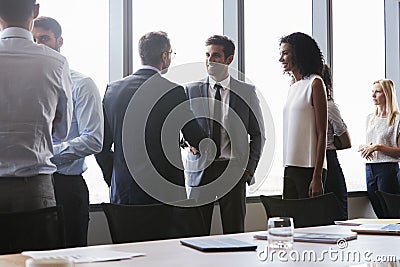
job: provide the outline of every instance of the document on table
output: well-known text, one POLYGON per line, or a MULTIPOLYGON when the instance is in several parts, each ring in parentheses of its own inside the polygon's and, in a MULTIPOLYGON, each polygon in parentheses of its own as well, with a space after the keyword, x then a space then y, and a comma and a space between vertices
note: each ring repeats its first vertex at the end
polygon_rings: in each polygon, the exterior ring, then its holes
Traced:
POLYGON ((335 224, 338 225, 357 226, 364 224, 398 224, 400 223, 400 219, 383 219, 363 218, 356 218, 358 219, 353 219, 342 221, 335 221, 335 224))
POLYGON ((139 253, 125 252, 113 250, 105 247, 98 247, 87 247, 73 248, 53 250, 43 251, 28 251, 22 252, 22 256, 23 255, 31 257, 35 259, 44 258, 67 258, 71 259, 74 263, 97 262, 110 261, 128 259, 135 257, 142 256, 146 255, 143 253, 139 253))

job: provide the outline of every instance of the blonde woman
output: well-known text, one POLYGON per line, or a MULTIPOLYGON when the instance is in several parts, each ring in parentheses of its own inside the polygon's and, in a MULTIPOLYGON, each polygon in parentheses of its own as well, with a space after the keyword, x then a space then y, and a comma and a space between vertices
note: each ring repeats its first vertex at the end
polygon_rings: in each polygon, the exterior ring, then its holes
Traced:
POLYGON ((400 142, 400 116, 393 82, 387 79, 383 79, 373 82, 372 96, 375 107, 375 112, 367 116, 366 144, 360 145, 359 150, 362 157, 368 160, 366 164, 366 172, 367 192, 373 208, 378 218, 384 217, 384 212, 375 191, 378 190, 394 194, 400 194, 398 176, 399 168, 398 163, 400 156, 400 150, 399 146, 400 142))

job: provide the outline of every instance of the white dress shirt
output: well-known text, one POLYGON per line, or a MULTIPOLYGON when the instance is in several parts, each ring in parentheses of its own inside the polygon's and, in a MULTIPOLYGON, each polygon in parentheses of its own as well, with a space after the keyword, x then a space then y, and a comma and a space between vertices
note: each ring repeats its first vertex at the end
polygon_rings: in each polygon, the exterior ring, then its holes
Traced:
POLYGON ((66 175, 79 175, 86 171, 87 167, 85 163, 86 156, 100 152, 102 148, 104 122, 102 104, 100 94, 96 85, 92 79, 76 71, 71 70, 72 88, 72 96, 74 109, 73 113, 72 122, 67 140, 62 141, 55 137, 53 138, 54 146, 54 157, 50 160, 57 165, 57 172, 66 175))
POLYGON ((333 100, 328 100, 327 104, 328 108, 328 119, 327 140, 327 145, 326 150, 335 150, 337 149, 334 144, 334 136, 340 136, 346 132, 347 131, 347 127, 342 118, 339 110, 337 105, 336 104, 333 100))
MULTIPOLYGON (((209 102, 210 114, 214 114, 214 105, 216 90, 214 87, 216 83, 220 84, 222 86, 222 90, 220 90, 222 106, 222 112, 221 114, 222 118, 221 139, 221 154, 220 159, 231 159, 231 145, 230 140, 226 131, 226 127, 227 125, 229 108, 230 92, 230 75, 227 78, 219 82, 214 81, 210 76, 209 79, 209 90, 208 88, 209 102)), ((212 123, 211 126, 212 128, 212 123)))
POLYGON ((60 139, 64 139, 68 134, 72 116, 71 83, 68 64, 65 58, 57 52, 43 45, 38 45, 33 42, 32 34, 28 31, 21 28, 12 27, 4 29, 0 36, 0 134, 0 177, 26 177, 41 174, 51 174, 56 170, 56 166, 50 161, 53 153, 52 133, 60 139))

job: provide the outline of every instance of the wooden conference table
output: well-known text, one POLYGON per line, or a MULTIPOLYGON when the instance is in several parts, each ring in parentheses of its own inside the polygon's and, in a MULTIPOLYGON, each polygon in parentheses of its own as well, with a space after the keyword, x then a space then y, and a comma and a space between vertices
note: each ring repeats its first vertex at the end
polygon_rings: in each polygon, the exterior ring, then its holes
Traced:
MULTIPOLYGON (((244 241, 258 245, 257 251, 245 252, 220 252, 206 253, 181 245, 179 239, 111 245, 96 246, 95 248, 129 252, 145 253, 145 256, 136 257, 128 260, 75 264, 79 267, 95 267, 134 266, 143 267, 172 266, 176 267, 185 266, 200 266, 213 267, 230 266, 228 267, 241 266, 247 267, 256 266, 278 266, 282 265, 305 266, 315 265, 330 266, 400 266, 400 236, 378 235, 358 235, 358 239, 347 242, 348 247, 340 249, 336 244, 324 244, 297 242, 294 243, 293 249, 291 257, 296 258, 295 252, 299 255, 307 251, 314 251, 320 261, 316 261, 303 260, 293 261, 288 255, 282 256, 280 261, 275 253, 273 260, 263 258, 261 252, 265 251, 267 242, 262 240, 254 240, 253 235, 261 232, 250 232, 248 233, 220 236, 202 237, 200 238, 216 238, 229 237, 244 241), (386 263, 379 265, 367 265, 366 262, 375 260, 382 261, 388 259, 390 255, 392 261, 395 257, 397 261, 397 265, 390 265, 386 263), (355 254, 360 255, 359 260, 353 255, 355 254), (351 259, 347 256, 342 256, 350 254, 351 259), (330 258, 328 251, 332 253, 330 258), (287 262, 283 262, 286 258, 287 262)), ((346 234, 351 233, 350 226, 339 225, 324 226, 296 229, 297 232, 346 234)), ((8 255, 0 256, 0 267, 21 267, 25 266, 25 261, 28 257, 18 254, 8 255)))

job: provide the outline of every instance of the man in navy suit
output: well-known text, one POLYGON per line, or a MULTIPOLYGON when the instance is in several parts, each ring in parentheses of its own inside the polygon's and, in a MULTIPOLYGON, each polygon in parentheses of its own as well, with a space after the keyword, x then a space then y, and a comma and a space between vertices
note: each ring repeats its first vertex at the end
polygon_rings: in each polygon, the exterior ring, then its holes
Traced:
POLYGON ((187 85, 186 92, 190 100, 191 108, 203 129, 207 132, 209 137, 213 140, 216 146, 211 154, 200 156, 194 148, 187 149, 187 158, 185 162, 185 172, 186 182, 191 188, 190 197, 196 199, 200 205, 203 204, 202 209, 206 227, 210 230, 214 204, 214 200, 219 201, 224 234, 240 232, 244 232, 244 221, 246 210, 245 202, 246 194, 246 181, 249 185, 254 182, 253 176, 260 158, 265 139, 263 122, 261 110, 254 86, 237 80, 231 77, 228 69, 234 57, 235 46, 232 40, 225 36, 215 35, 206 40, 206 64, 208 76, 205 80, 187 85))
POLYGON ((105 120, 103 150, 96 155, 96 159, 102 170, 105 180, 111 187, 111 203, 124 204, 150 204, 162 202, 173 202, 186 199, 183 169, 179 145, 179 130, 181 130, 184 136, 192 146, 198 147, 199 143, 206 135, 197 123, 191 110, 183 88, 173 83, 161 76, 161 72, 166 72, 171 62, 171 57, 174 53, 171 49, 170 40, 165 32, 150 32, 141 37, 139 41, 139 53, 143 66, 132 75, 108 85, 103 101, 104 119, 105 120), (179 110, 178 115, 174 117, 174 121, 180 122, 182 126, 167 137, 162 135, 164 129, 169 127, 164 123, 175 110, 179 110), (178 190, 168 190, 169 185, 178 190))

